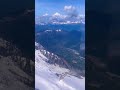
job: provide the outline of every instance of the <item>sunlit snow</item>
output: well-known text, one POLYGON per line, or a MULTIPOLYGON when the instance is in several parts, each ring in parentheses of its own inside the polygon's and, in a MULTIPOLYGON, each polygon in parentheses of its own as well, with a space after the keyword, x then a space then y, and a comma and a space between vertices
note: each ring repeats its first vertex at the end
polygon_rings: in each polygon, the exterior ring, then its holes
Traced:
POLYGON ((85 90, 85 78, 81 79, 71 75, 65 75, 65 77, 61 79, 62 78, 58 75, 61 75, 67 72, 69 72, 69 70, 64 68, 62 68, 57 65, 53 65, 46 62, 48 59, 39 51, 41 50, 35 50, 35 86, 36 90, 85 90))

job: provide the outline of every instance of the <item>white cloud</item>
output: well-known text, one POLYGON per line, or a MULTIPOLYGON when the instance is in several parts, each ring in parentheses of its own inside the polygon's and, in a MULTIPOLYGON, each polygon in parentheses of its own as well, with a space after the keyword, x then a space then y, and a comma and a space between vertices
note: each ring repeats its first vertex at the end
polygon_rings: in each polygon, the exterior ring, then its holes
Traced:
POLYGON ((69 17, 77 17, 78 15, 77 9, 73 6, 69 5, 71 6, 64 6, 64 10, 69 17))
POLYGON ((53 18, 58 18, 61 19, 59 18, 63 19, 66 18, 66 15, 63 15, 57 12, 53 14, 52 17, 53 18))
POLYGON ((35 21, 39 22, 37 21, 44 23, 42 22, 47 23, 80 23, 85 21, 84 18, 84 16, 78 14, 80 13, 77 12, 77 8, 73 6, 64 6, 64 8, 65 14, 62 14, 58 12, 53 13, 55 14, 49 15, 47 13, 40 17, 38 18, 40 19, 35 18, 38 19, 35 21))
POLYGON ((76 9, 74 6, 64 6, 64 10, 67 11, 71 11, 72 9, 72 11, 76 9))
POLYGON ((57 12, 51 16, 55 17, 61 17, 62 15, 60 13, 57 12))
POLYGON ((48 16, 48 14, 46 13, 42 16, 48 16))

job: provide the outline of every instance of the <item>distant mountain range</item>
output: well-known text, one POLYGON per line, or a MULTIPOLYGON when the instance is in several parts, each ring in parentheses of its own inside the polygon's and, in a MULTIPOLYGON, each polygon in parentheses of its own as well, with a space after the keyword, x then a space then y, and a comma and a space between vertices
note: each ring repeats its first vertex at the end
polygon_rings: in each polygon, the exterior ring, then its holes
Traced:
POLYGON ((52 24, 40 25, 36 24, 35 27, 35 32, 47 30, 59 30, 70 31, 74 30, 81 31, 82 33, 82 30, 84 34, 85 30, 85 24, 79 23, 77 24, 52 24))
POLYGON ((51 16, 47 14, 43 15, 44 16, 39 16, 38 18, 38 15, 35 19, 35 23, 38 25, 42 25, 51 24, 76 24, 80 23, 85 24, 85 16, 83 15, 76 16, 72 16, 62 15, 58 13, 55 13, 55 14, 51 16))

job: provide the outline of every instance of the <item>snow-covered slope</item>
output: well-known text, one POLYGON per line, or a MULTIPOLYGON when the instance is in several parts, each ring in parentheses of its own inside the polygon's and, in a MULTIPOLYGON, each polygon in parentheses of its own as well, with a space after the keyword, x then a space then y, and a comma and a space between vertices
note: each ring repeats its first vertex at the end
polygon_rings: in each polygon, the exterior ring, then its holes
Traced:
MULTIPOLYGON (((83 78, 81 79, 76 77, 69 74, 70 70, 69 70, 65 68, 59 67, 59 65, 55 64, 57 65, 47 63, 48 59, 49 60, 46 56, 45 57, 39 49, 36 49, 35 52, 35 86, 36 90, 85 90, 85 78, 83 78)), ((37 42, 35 45, 38 46, 37 42)))

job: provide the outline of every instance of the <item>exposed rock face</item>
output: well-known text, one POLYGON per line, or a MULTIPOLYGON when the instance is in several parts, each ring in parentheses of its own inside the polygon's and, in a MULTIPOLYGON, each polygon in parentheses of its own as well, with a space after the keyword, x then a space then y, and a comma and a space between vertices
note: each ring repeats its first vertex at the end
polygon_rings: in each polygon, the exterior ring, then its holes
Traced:
POLYGON ((67 61, 63 59, 53 53, 52 53, 48 51, 41 45, 37 43, 36 44, 35 48, 39 50, 40 50, 40 52, 50 60, 46 61, 51 64, 57 64, 62 67, 69 68, 71 68, 71 66, 66 62, 67 61))
POLYGON ((11 43, 2 39, 0 39, 0 90, 33 90, 34 88, 34 62, 32 60, 28 59, 22 55, 21 51, 15 46, 11 43))

